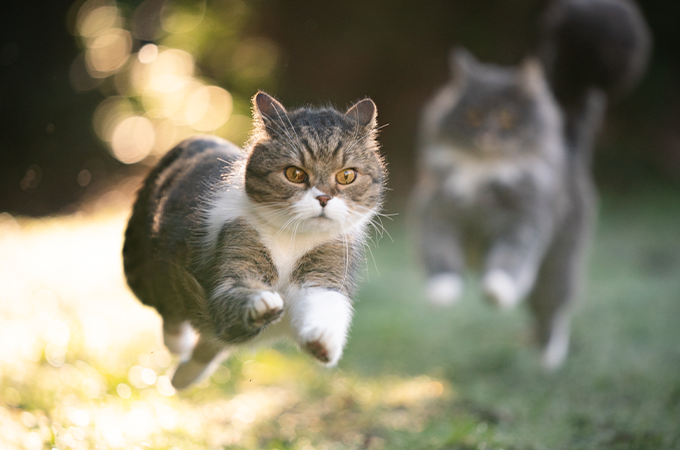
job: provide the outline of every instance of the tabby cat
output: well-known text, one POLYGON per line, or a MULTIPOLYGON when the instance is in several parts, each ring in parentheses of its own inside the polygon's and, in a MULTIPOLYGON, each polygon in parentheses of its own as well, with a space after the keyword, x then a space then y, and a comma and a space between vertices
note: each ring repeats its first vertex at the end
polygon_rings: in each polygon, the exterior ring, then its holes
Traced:
POLYGON ((350 324, 357 271, 362 255, 367 228, 382 205, 386 171, 377 143, 376 105, 369 98, 358 102, 343 114, 334 109, 306 107, 289 111, 269 95, 261 91, 253 97, 255 129, 245 150, 216 137, 196 137, 182 142, 163 157, 148 176, 139 193, 127 230, 123 252, 125 271, 130 288, 143 303, 157 309, 163 320, 164 344, 182 359, 171 381, 178 390, 203 377, 235 346, 289 338, 324 364, 333 365, 340 360, 350 324))

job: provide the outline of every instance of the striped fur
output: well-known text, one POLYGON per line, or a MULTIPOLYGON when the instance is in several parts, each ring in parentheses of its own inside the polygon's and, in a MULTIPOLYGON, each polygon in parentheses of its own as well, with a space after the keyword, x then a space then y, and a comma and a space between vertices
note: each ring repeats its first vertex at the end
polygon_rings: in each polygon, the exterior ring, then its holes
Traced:
POLYGON ((322 362, 333 366, 341 356, 351 318, 351 303, 368 228, 381 207, 386 173, 376 139, 376 107, 370 99, 361 100, 344 114, 330 108, 303 108, 289 112, 273 98, 260 91, 253 99, 256 127, 245 151, 215 137, 199 137, 184 141, 166 155, 149 174, 141 190, 126 232, 124 255, 125 272, 131 289, 143 303, 156 308, 163 318, 166 344, 179 353, 187 353, 188 334, 195 330, 199 336, 190 359, 181 363, 172 380, 176 388, 183 388, 209 372, 210 362, 231 346, 288 337, 322 362), (290 182, 284 172, 293 165, 308 174, 303 183, 290 182), (336 181, 336 173, 349 169, 357 171, 353 183, 342 185, 336 181))

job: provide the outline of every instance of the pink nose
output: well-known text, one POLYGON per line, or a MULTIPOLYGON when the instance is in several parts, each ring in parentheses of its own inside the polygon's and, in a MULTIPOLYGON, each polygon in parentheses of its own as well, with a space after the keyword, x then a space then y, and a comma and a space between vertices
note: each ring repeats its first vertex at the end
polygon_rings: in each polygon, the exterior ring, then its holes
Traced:
POLYGON ((316 197, 322 207, 325 207, 330 199, 332 198, 328 195, 323 194, 316 197))

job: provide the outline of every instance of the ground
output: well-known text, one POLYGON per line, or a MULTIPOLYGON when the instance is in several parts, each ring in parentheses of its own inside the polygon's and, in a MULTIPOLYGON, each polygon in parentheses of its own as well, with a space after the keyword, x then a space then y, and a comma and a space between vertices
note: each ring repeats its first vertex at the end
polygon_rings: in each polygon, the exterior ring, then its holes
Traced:
POLYGON ((385 225, 394 240, 382 239, 367 260, 368 270, 356 303, 356 315, 346 352, 337 369, 326 369, 296 349, 284 346, 236 355, 222 365, 212 377, 194 388, 176 394, 165 375, 174 362, 161 343, 159 319, 154 311, 139 304, 124 285, 120 256, 126 211, 115 202, 70 216, 36 220, 0 216, 0 449, 100 449, 111 448, 194 449, 511 449, 671 449, 680 447, 680 192, 648 188, 632 196, 603 195, 600 221, 593 246, 584 294, 574 314, 572 351, 563 369, 549 375, 540 369, 538 352, 531 344, 531 321, 524 304, 511 313, 500 312, 482 301, 473 276, 461 303, 441 310, 423 302, 423 276, 414 258, 401 215, 385 225))

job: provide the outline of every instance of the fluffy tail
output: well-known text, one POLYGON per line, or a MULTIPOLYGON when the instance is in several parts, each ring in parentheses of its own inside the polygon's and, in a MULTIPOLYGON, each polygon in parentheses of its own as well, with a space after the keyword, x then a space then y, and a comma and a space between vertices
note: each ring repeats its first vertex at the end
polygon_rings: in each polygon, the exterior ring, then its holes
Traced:
POLYGON ((541 55, 553 93, 565 112, 568 143, 576 153, 589 153, 594 133, 598 128, 604 112, 607 98, 622 94, 634 86, 645 70, 651 47, 651 35, 641 12, 632 0, 554 0, 544 16, 541 55))

